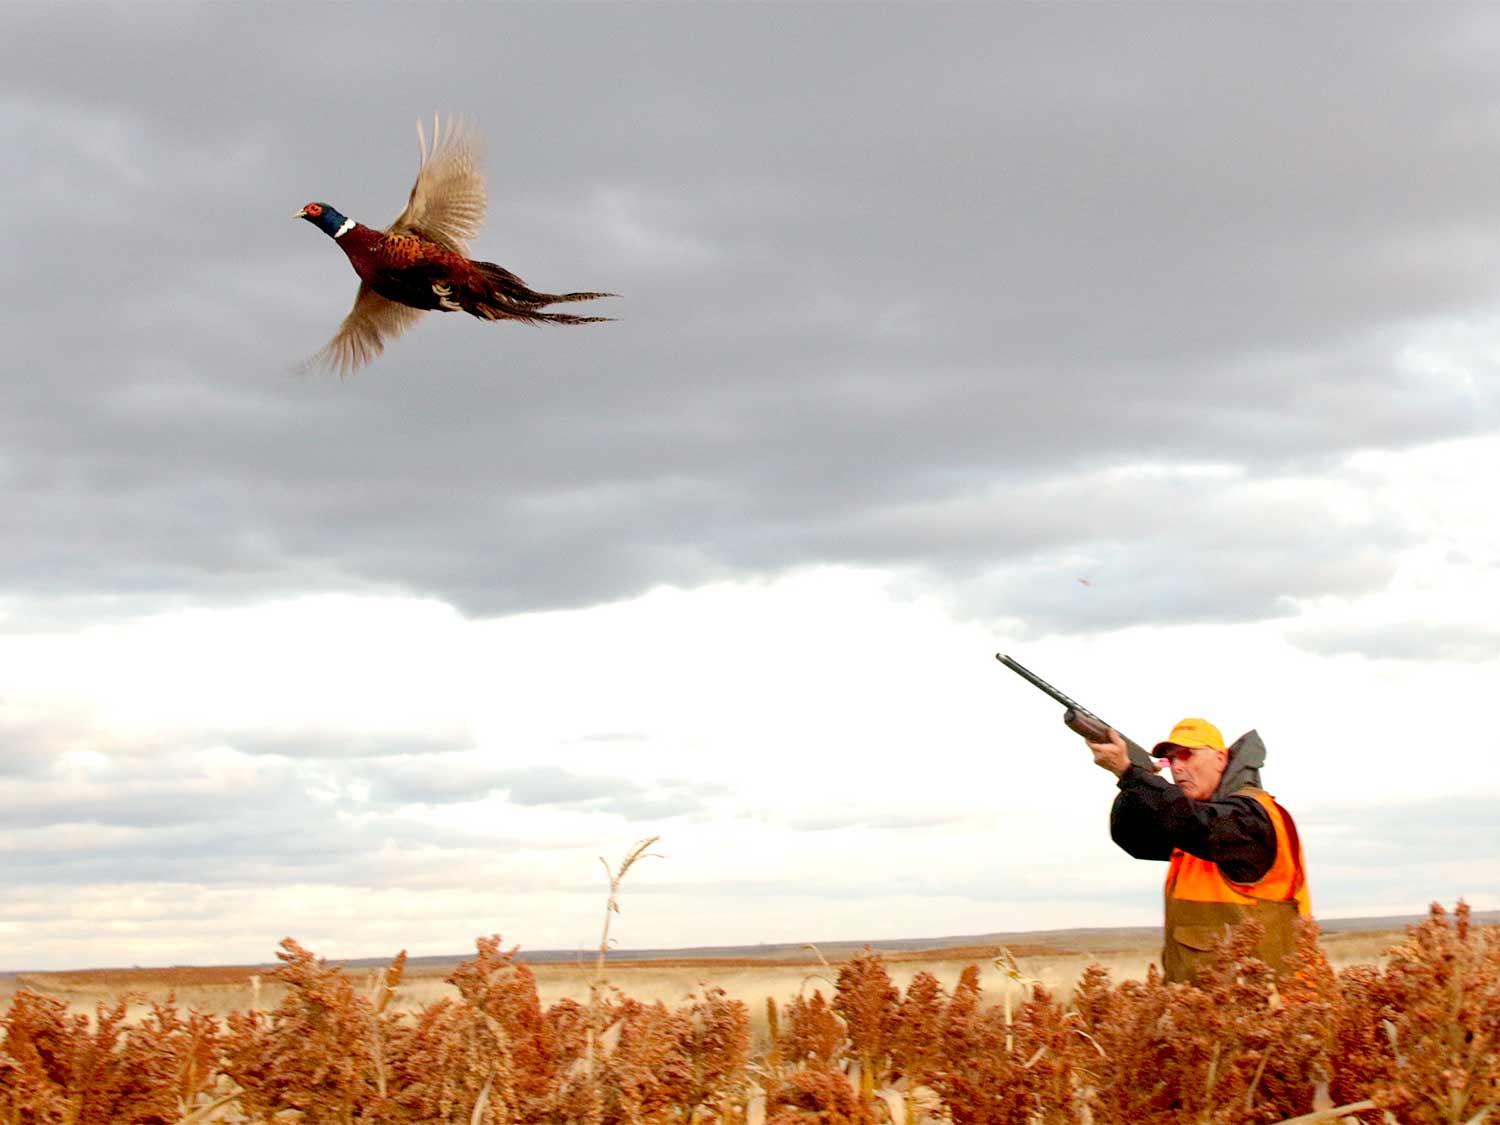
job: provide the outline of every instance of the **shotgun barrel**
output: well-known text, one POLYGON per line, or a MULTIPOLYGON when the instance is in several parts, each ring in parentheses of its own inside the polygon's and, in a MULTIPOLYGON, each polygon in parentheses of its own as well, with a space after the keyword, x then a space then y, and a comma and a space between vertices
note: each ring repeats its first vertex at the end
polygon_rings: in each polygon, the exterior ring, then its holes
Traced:
MULTIPOLYGON (((1007 655, 997 653, 995 659, 1066 708, 1063 719, 1066 726, 1089 742, 1106 742, 1112 727, 1099 717, 1007 655)), ((1157 770, 1159 765, 1144 748, 1122 734, 1131 761, 1153 772, 1157 770)))

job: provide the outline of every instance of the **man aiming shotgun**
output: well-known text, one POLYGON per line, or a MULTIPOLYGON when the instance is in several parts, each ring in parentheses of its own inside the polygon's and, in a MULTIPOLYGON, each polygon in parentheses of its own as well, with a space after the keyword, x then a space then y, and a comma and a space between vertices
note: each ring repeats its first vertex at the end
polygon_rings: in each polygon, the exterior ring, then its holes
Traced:
POLYGON ((1116 776, 1118 791, 1111 810, 1110 825, 1112 840, 1134 858, 1168 861, 1163 962, 1166 981, 1189 981, 1197 967, 1208 959, 1227 927, 1254 917, 1265 927, 1254 953, 1277 971, 1293 945, 1295 918, 1311 915, 1303 854, 1293 818, 1260 785, 1259 770, 1265 759, 1265 746, 1253 729, 1226 748, 1219 730, 1203 718, 1184 718, 1149 753, 1009 657, 997 653, 999 661, 1064 706, 1064 724, 1085 739, 1096 763, 1116 776), (1159 774, 1165 763, 1170 769, 1171 781, 1159 774))

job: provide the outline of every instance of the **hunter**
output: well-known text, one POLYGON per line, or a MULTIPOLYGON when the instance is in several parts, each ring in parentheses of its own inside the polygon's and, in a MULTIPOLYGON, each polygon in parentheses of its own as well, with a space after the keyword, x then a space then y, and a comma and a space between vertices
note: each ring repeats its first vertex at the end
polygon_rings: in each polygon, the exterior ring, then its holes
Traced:
POLYGON ((1295 919, 1311 914, 1302 850, 1293 818, 1260 786, 1259 769, 1265 761, 1265 746, 1256 731, 1247 732, 1226 749, 1219 729, 1202 718, 1185 718, 1150 753, 1170 766, 1172 780, 1130 760, 1124 739, 1111 729, 1108 742, 1087 742, 1097 764, 1118 776, 1118 791, 1111 812, 1111 839, 1137 859, 1170 861, 1165 886, 1164 976, 1168 982, 1188 982, 1199 965, 1209 960, 1226 927, 1254 917, 1265 927, 1254 953, 1277 971, 1293 944, 1295 919))

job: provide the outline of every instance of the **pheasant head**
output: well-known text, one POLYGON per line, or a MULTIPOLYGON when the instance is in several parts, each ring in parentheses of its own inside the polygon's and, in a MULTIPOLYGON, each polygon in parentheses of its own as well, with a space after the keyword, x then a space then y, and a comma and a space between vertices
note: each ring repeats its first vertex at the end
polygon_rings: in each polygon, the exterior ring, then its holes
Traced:
POLYGON ((307 204, 293 216, 297 218, 303 218, 321 229, 331 237, 337 239, 355 226, 354 220, 348 218, 329 204, 318 202, 312 202, 307 204))

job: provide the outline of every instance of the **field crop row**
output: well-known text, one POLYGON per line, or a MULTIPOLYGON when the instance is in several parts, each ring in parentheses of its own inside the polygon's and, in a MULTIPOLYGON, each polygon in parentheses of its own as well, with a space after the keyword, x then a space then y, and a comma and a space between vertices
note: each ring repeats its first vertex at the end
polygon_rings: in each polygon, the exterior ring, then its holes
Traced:
POLYGON ((770 1125, 1161 1123, 1167 1125, 1333 1120, 1478 1125, 1500 1105, 1500 930, 1475 926, 1462 902, 1451 916, 1438 906, 1377 964, 1332 969, 1310 924, 1279 981, 1250 955, 1254 929, 1230 933, 1195 985, 1166 985, 1157 974, 1116 983, 1100 966, 1088 969, 1065 1005, 1001 954, 1018 987, 987 996, 973 965, 949 989, 924 971, 899 990, 880 955, 867 951, 829 972, 829 985, 767 1006, 764 1032, 753 1045, 747 1005, 710 986, 675 1006, 637 1001, 599 980, 589 1002, 564 1000, 542 1008, 531 969, 491 936, 446 978, 458 994, 405 1013, 389 1003, 401 984, 404 955, 364 982, 286 939, 273 975, 286 991, 275 1008, 236 1010, 221 1018, 159 1000, 142 1020, 127 1021, 125 1000, 79 1015, 58 999, 22 990, 4 1015, 0 1059, 0 1121, 14 1125, 82 1125, 235 1122, 671 1125, 718 1122, 770 1125))

